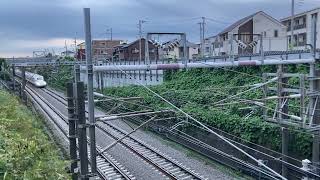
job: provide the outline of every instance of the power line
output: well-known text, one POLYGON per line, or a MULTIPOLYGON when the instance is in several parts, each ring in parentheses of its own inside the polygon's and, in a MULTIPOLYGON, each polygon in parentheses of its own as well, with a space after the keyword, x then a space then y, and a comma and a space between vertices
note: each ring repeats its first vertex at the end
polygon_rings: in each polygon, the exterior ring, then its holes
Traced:
MULTIPOLYGON (((198 124, 205 129, 206 129, 211 133, 215 135, 225 142, 239 151, 257 163, 261 166, 262 166, 269 171, 274 174, 278 177, 284 180, 286 180, 286 178, 281 175, 266 165, 262 163, 257 159, 252 156, 248 153, 231 142, 223 136, 215 132, 209 128, 204 124, 187 113, 157 93, 138 81, 135 81, 139 84, 144 87, 147 91, 156 96, 171 106, 179 112, 183 114, 191 120, 192 120, 198 124)), ((115 67, 123 73, 128 75, 130 77, 132 76, 130 75, 123 70, 118 66, 113 64, 114 68, 115 67)))

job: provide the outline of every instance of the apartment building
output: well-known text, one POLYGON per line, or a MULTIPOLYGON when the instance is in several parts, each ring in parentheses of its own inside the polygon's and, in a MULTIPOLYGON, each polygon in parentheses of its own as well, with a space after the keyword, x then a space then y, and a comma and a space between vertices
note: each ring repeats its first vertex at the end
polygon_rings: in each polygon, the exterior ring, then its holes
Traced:
MULTIPOLYGON (((297 50, 302 50, 306 48, 306 44, 312 44, 312 38, 313 40, 312 31, 312 19, 315 18, 316 22, 316 29, 319 30, 320 28, 320 18, 319 20, 320 7, 310 10, 294 15, 293 26, 293 38, 291 41, 291 17, 292 16, 281 19, 281 21, 287 28, 287 39, 289 46, 290 49, 297 50)), ((320 35, 318 32, 316 36, 316 44, 319 49, 320 46, 320 35)))

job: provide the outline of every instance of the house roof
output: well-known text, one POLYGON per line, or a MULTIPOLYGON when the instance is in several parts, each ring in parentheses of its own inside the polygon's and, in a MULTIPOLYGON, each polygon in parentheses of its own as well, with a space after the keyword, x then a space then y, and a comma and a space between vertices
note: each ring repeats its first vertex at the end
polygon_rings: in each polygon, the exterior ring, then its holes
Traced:
MULTIPOLYGON (((141 39, 139 39, 136 40, 128 44, 125 44, 121 47, 124 48, 129 47, 130 46, 138 41, 141 39)), ((142 39, 141 40, 145 40, 145 38, 140 38, 142 39)), ((149 43, 153 43, 150 41, 149 39, 149 43)))
POLYGON ((257 14, 263 11, 258 11, 260 12, 257 12, 248 16, 245 17, 237 21, 229 26, 219 33, 219 35, 222 34, 226 33, 231 31, 238 26, 246 22, 251 19, 257 14))
MULTIPOLYGON (((179 47, 183 47, 182 39, 178 40, 179 39, 173 39, 175 40, 168 41, 162 44, 165 46, 167 46, 171 43, 178 42, 179 43, 179 47)), ((198 47, 198 45, 194 43, 187 41, 186 46, 189 47, 198 47)))
MULTIPOLYGON (((239 20, 229 26, 219 33, 217 34, 220 35, 231 31, 237 27, 240 26, 245 23, 252 19, 252 18, 258 14, 261 14, 267 18, 281 26, 284 26, 280 21, 276 19, 262 11, 257 11, 259 12, 254 13, 239 20)), ((211 38, 215 36, 210 36, 212 37, 208 37, 211 38)))

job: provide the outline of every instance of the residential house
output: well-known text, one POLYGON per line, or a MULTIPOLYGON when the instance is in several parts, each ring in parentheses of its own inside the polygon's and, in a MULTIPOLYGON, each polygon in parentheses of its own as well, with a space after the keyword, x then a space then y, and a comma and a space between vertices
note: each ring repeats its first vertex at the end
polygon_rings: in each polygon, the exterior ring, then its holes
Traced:
MULTIPOLYGON (((161 48, 159 48, 159 55, 160 59, 180 59, 184 56, 183 53, 183 45, 182 40, 174 39, 174 40, 163 43, 161 48)), ((199 51, 199 45, 187 41, 186 43, 187 53, 187 59, 191 59, 196 58, 197 55, 198 57, 199 51)))
MULTIPOLYGON (((121 40, 92 40, 92 56, 93 60, 106 59, 111 59, 114 49, 112 48, 123 43, 123 41, 121 40)), ((85 44, 84 42, 80 44, 79 44, 77 49, 78 49, 77 55, 77 59, 85 59, 85 44)))
POLYGON ((210 53, 209 56, 218 55, 244 54, 253 53, 260 53, 261 37, 262 39, 262 43, 263 51, 283 51, 287 49, 286 31, 286 27, 279 21, 267 14, 262 11, 260 11, 243 18, 232 24, 216 35, 208 38, 206 38, 205 49, 206 54, 210 53))
MULTIPOLYGON (((140 58, 140 39, 135 40, 135 41, 128 44, 118 45, 119 46, 114 46, 114 56, 119 60, 139 60, 140 58)), ((150 41, 148 42, 149 52, 149 58, 151 61, 160 59, 159 58, 158 51, 158 47, 155 45, 150 41)), ((141 38, 141 60, 144 61, 145 59, 145 38, 141 38)))
POLYGON ((83 42, 77 45, 76 59, 82 61, 80 60, 85 60, 86 59, 85 54, 85 42, 83 42))
MULTIPOLYGON (((319 16, 320 12, 320 7, 314 9, 310 10, 294 15, 293 26, 293 40, 291 40, 291 17, 292 16, 281 19, 281 21, 287 28, 287 34, 288 43, 292 49, 297 50, 301 50, 306 48, 306 44, 313 44, 312 41, 313 38, 312 33, 312 18, 316 18, 316 30, 320 29, 320 20, 319 16)), ((318 32, 316 36, 317 39, 316 44, 317 47, 320 47, 320 35, 318 32)))
POLYGON ((216 43, 217 36, 211 36, 204 39, 204 57, 217 56, 219 55, 219 52, 215 52, 214 49, 214 43, 216 43))

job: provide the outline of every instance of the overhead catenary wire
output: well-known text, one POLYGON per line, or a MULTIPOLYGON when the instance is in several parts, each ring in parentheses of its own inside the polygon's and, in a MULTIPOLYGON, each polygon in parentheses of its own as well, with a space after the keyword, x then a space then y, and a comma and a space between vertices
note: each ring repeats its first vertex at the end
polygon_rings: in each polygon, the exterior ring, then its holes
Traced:
MULTIPOLYGON (((243 150, 226 139, 225 138, 225 137, 215 132, 202 123, 198 120, 194 118, 190 115, 179 108, 166 99, 143 84, 138 81, 135 81, 142 86, 148 91, 162 100, 167 103, 175 109, 189 118, 197 123, 201 126, 208 130, 210 132, 218 137, 224 141, 228 144, 236 149, 254 161, 265 168, 269 171, 273 173, 278 177, 284 180, 288 179, 284 177, 266 165, 262 163, 251 155, 243 150)), ((130 77, 131 76, 116 65, 113 64, 114 68, 115 67, 123 73, 126 74, 130 77)), ((108 60, 107 60, 107 61, 111 62, 108 60)))

